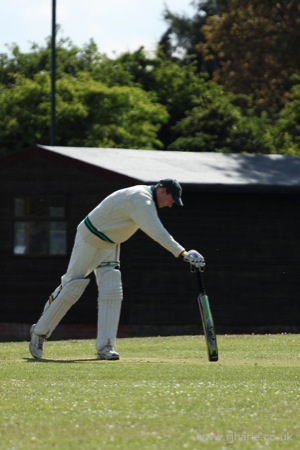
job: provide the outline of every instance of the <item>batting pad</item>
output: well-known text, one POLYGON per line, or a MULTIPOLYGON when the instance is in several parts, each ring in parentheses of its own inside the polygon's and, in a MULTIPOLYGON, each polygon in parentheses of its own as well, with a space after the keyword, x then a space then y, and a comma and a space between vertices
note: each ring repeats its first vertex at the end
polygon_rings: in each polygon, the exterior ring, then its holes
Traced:
POLYGON ((121 305, 123 298, 123 294, 121 277, 121 273, 118 269, 114 269, 105 272, 101 277, 101 284, 99 288, 98 309, 98 330, 96 343, 96 347, 98 351, 105 347, 108 343, 113 349, 115 345, 121 310, 121 305))
POLYGON ((42 315, 36 325, 34 331, 35 334, 46 336, 48 338, 59 323, 71 307, 71 306, 77 302, 83 293, 90 281, 90 279, 77 279, 79 280, 74 280, 68 283, 60 290, 59 294, 51 304, 48 302, 48 307, 44 311, 42 315))

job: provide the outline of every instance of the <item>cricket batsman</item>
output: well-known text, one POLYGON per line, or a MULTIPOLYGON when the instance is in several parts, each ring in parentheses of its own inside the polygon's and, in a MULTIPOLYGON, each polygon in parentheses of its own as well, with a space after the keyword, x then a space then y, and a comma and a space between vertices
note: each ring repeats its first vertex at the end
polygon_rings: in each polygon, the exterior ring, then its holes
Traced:
POLYGON ((183 207, 182 196, 182 189, 177 180, 168 178, 160 181, 155 185, 139 185, 119 190, 111 194, 92 210, 78 226, 74 244, 66 273, 61 278, 61 283, 50 296, 38 321, 30 328, 31 340, 29 346, 31 355, 37 359, 43 359, 43 345, 68 311, 79 299, 91 280, 87 277, 94 272, 98 290, 98 315, 96 344, 97 356, 98 360, 119 360, 119 354, 116 350, 116 340, 123 297, 122 283, 120 268, 120 244, 128 239, 139 229, 175 256, 182 258, 196 268, 203 269, 205 265, 204 257, 195 250, 186 251, 167 231, 158 217, 158 209, 166 207, 170 208, 175 204, 183 207))

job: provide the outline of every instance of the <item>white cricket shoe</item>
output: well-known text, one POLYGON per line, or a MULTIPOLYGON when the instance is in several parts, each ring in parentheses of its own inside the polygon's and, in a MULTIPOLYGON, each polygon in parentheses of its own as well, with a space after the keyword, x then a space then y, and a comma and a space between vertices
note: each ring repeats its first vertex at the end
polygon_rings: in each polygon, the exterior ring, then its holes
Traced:
POLYGON ((97 352, 97 359, 100 360, 119 360, 120 358, 119 353, 115 351, 112 347, 110 343, 107 344, 107 345, 97 352))
POLYGON ((32 356, 37 359, 42 359, 43 355, 43 346, 44 342, 46 339, 44 336, 38 335, 34 333, 35 324, 33 325, 32 325, 30 330, 31 340, 29 345, 29 349, 32 356))

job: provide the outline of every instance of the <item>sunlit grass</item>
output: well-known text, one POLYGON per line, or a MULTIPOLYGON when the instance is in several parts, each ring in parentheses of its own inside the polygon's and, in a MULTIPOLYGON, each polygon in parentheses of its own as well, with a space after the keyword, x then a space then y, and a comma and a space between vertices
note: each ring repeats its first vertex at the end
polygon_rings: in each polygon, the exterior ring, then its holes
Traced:
POLYGON ((1 377, 0 429, 1 433, 0 449, 11 450, 37 449, 126 450, 150 449, 166 450, 189 449, 296 449, 300 448, 299 429, 299 366, 300 335, 244 335, 240 336, 218 336, 220 361, 212 363, 208 362, 203 336, 140 338, 118 340, 118 350, 122 356, 120 361, 109 362, 96 360, 93 340, 65 341, 48 341, 45 346, 45 362, 34 361, 28 354, 28 342, 0 343, 1 377))

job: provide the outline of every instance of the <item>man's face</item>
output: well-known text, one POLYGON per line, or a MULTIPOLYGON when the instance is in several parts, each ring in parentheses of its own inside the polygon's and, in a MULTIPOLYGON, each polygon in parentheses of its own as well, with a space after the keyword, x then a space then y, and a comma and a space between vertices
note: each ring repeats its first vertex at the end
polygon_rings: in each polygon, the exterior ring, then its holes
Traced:
POLYGON ((173 206, 174 202, 172 195, 173 194, 168 193, 166 189, 167 188, 159 188, 157 191, 157 199, 158 207, 160 208, 167 207, 171 208, 173 206))

